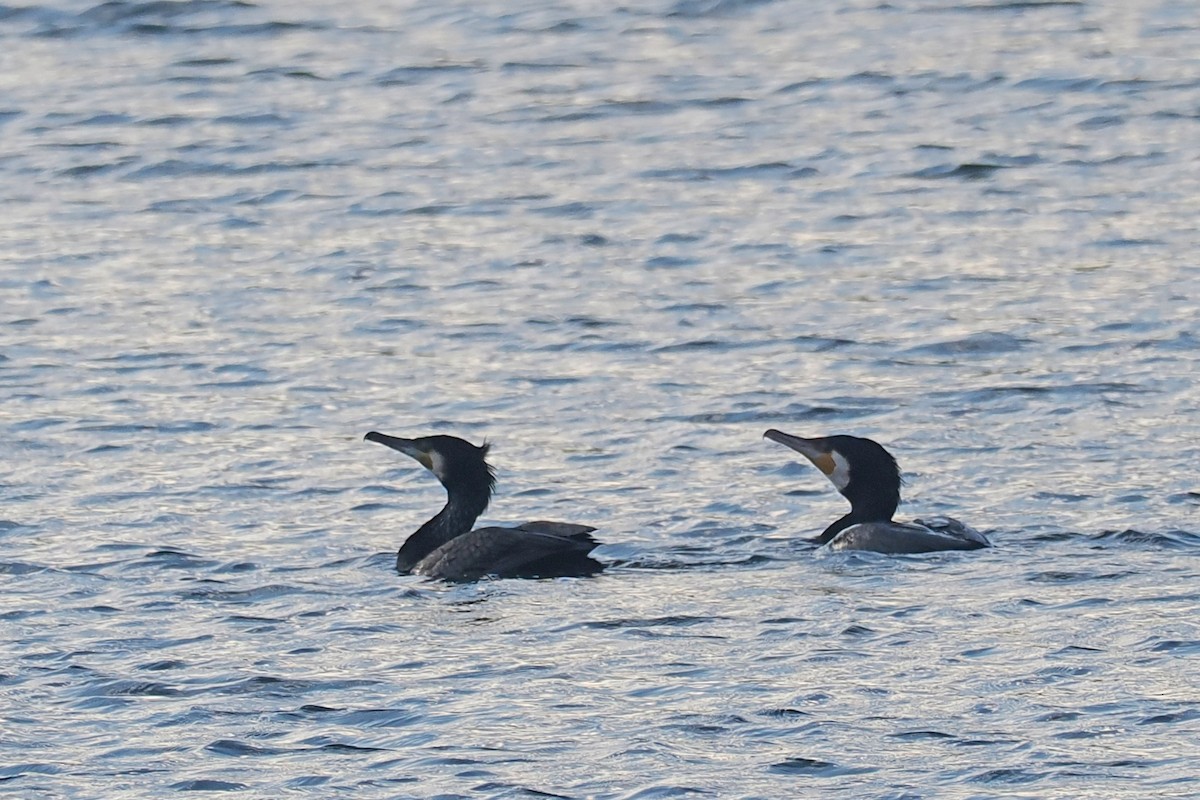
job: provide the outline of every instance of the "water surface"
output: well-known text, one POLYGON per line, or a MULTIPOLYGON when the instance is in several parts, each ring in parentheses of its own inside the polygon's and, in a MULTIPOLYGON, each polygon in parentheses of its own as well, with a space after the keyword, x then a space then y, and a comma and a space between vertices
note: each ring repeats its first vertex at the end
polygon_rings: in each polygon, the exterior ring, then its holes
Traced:
POLYGON ((197 790, 250 797, 1106 797, 1194 797, 1200 744, 1198 577, 1200 293, 1196 220, 1200 218, 1200 29, 1190 2, 832 3, 681 0, 600 8, 588 3, 182 3, 78 2, 0 7, 0 629, 0 790, 27 798, 164 796, 197 790), (436 585, 392 572, 395 547, 443 501, 435 480, 402 456, 360 441, 367 430, 491 439, 500 488, 485 522, 551 518, 597 525, 609 571, 596 579, 436 585), (770 426, 806 436, 845 432, 880 439, 898 456, 908 482, 903 517, 951 513, 990 533, 995 551, 902 558, 822 553, 805 542, 845 508, 825 479, 760 436, 770 426))

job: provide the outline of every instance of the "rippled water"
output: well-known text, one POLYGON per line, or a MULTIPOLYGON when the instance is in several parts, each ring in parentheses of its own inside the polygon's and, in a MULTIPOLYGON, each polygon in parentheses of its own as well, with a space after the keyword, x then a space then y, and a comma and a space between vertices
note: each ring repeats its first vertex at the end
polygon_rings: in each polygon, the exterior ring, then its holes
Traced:
POLYGON ((165 796, 189 789, 255 797, 1192 797, 1200 793, 1200 563, 1200 331, 1200 161, 1200 26, 1192 2, 778 2, 683 0, 610 6, 582 3, 272 3, 185 0, 0 6, 0 630, 0 792, 28 798, 165 796), (411 461, 360 439, 371 428, 403 436, 445 431, 493 443, 500 488, 486 522, 554 518, 596 525, 609 571, 596 579, 439 585, 393 574, 394 548, 443 501, 440 486, 411 461), (820 553, 804 542, 845 508, 824 478, 760 435, 769 426, 804 435, 852 432, 886 442, 907 472, 906 517, 950 512, 990 533, 995 551, 902 558, 820 553))

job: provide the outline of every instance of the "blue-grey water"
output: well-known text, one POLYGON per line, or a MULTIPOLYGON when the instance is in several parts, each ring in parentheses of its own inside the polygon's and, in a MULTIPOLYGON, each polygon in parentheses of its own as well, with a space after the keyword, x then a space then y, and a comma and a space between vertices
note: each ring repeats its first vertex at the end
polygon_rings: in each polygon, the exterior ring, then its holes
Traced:
POLYGON ((1200 57, 1200 19, 1192 0, 931 0, 554 2, 17 1, 0 9, 0 791, 23 798, 167 797, 484 798, 1167 798, 1200 796, 1200 57), (549 518, 596 525, 608 571, 598 578, 443 585, 393 573, 395 547, 443 502, 442 488, 412 460, 360 439, 370 429, 410 436, 438 432, 491 441, 500 486, 485 522, 549 518), (805 541, 846 508, 821 474, 760 435, 767 429, 876 437, 895 452, 908 480, 903 518, 948 512, 990 533, 994 551, 901 558, 823 553, 805 541))

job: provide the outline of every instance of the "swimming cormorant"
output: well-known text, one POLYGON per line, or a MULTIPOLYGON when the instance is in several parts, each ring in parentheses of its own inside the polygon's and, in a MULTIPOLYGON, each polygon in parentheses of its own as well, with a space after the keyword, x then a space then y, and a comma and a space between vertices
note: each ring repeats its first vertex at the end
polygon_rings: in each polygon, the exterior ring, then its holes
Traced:
POLYGON ((879 444, 869 439, 844 435, 816 438, 801 438, 771 428, 763 435, 802 454, 825 474, 851 505, 850 512, 831 524, 813 541, 840 550, 864 550, 892 554, 920 553, 947 550, 972 550, 992 546, 983 534, 955 519, 945 517, 901 523, 892 520, 900 501, 901 478, 895 458, 879 444))
POLYGON ((472 530, 472 525, 489 504, 495 481, 493 469, 486 461, 489 445, 476 446, 460 438, 443 434, 407 440, 372 431, 363 437, 368 441, 378 442, 414 458, 439 479, 449 495, 445 507, 408 538, 398 550, 396 570, 448 581, 471 581, 490 575, 498 577, 540 578, 590 575, 601 571, 604 565, 587 555, 599 544, 591 536, 594 527, 557 522, 535 521, 515 527, 485 527, 472 530))

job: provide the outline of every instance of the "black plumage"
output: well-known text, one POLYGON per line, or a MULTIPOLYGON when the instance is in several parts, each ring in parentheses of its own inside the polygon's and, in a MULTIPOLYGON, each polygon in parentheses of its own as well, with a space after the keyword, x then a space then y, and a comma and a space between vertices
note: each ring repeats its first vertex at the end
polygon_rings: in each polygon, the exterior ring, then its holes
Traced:
POLYGON ((371 431, 364 438, 410 455, 436 476, 447 491, 447 503, 439 513, 425 523, 404 542, 397 553, 397 571, 450 581, 472 581, 489 575, 498 577, 535 578, 594 575, 604 567, 588 554, 599 544, 591 537, 592 527, 560 522, 536 521, 510 528, 491 526, 471 530, 476 520, 488 506, 495 486, 494 472, 486 459, 490 445, 476 446, 460 438, 444 435, 405 439, 371 431))
POLYGON ((960 521, 947 517, 903 523, 892 521, 900 501, 901 475, 895 458, 882 446, 870 439, 844 435, 804 439, 771 428, 763 436, 801 453, 824 473, 851 505, 850 512, 832 523, 813 541, 837 549, 868 550, 894 554, 931 552, 945 550, 972 550, 991 546, 990 541, 982 534, 960 521))

